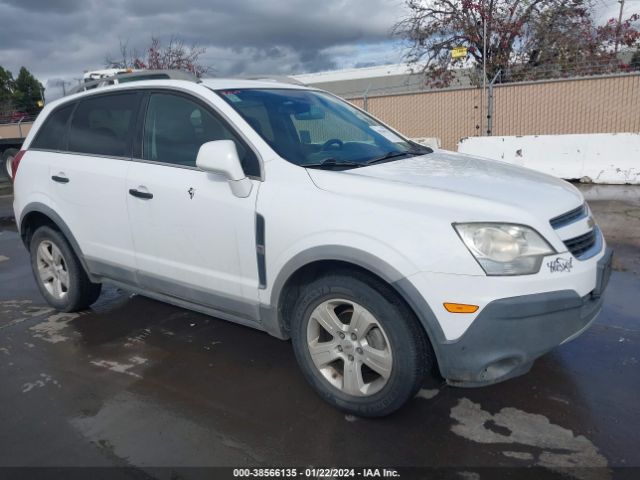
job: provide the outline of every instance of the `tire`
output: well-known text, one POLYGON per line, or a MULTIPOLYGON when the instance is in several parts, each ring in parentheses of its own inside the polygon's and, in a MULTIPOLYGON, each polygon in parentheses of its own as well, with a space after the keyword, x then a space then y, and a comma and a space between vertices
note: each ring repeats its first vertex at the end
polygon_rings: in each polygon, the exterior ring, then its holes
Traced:
POLYGON ((18 149, 10 148, 3 151, 1 158, 0 173, 0 178, 5 178, 11 180, 12 176, 11 175, 12 168, 11 164, 13 159, 18 152, 18 149))
POLYGON ((291 335, 296 358, 306 379, 321 397, 334 406, 346 412, 363 417, 378 417, 388 415, 401 407, 418 392, 427 373, 433 371, 434 361, 431 345, 413 313, 390 286, 361 272, 347 270, 320 277, 301 287, 300 294, 293 309, 291 335))
POLYGON ((30 240, 31 264, 35 279, 39 289, 49 305, 60 311, 67 312, 73 312, 85 309, 97 300, 101 291, 101 284, 92 283, 89 279, 80 262, 63 235, 58 231, 46 226, 41 226, 35 231, 30 240))

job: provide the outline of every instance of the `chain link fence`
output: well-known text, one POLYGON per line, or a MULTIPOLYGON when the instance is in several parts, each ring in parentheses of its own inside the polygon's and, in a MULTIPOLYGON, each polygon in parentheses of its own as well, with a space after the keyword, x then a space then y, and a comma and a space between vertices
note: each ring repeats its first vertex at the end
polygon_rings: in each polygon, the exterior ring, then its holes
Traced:
POLYGON ((471 136, 490 135, 504 136, 517 135, 640 132, 640 72, 635 72, 607 74, 506 83, 496 83, 486 90, 476 87, 440 89, 396 94, 371 94, 367 96, 346 97, 353 103, 365 109, 411 138, 438 138, 442 148, 455 150, 460 139, 471 136))

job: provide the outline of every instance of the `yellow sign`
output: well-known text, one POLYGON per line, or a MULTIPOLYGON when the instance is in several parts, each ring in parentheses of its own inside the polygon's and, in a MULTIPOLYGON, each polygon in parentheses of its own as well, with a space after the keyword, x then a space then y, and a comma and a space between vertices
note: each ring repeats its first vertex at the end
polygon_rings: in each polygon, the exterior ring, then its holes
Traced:
POLYGON ((451 57, 454 59, 467 57, 467 47, 456 47, 451 50, 451 57))
POLYGON ((44 106, 44 102, 42 100, 38 100, 36 103, 38 107, 42 108, 44 106))

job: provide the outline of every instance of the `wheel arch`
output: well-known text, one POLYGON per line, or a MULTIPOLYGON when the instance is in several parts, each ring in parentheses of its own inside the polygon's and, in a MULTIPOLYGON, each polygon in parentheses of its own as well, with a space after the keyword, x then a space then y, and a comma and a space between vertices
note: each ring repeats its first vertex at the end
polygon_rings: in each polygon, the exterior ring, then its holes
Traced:
POLYGON ((34 231, 41 226, 48 226, 57 230, 65 237, 88 276, 91 281, 95 282, 96 278, 90 273, 80 246, 64 220, 56 212, 46 205, 38 202, 34 202, 27 205, 22 211, 20 220, 18 224, 20 236, 26 248, 30 248, 29 243, 34 231))
POLYGON ((433 348, 439 364, 439 344, 446 341, 440 324, 428 304, 409 279, 392 266, 372 254, 349 247, 319 247, 298 254, 287 262, 274 280, 270 296, 271 302, 268 331, 281 338, 289 338, 290 317, 293 304, 300 286, 326 272, 336 269, 352 269, 363 273, 389 285, 398 296, 417 317, 433 348))

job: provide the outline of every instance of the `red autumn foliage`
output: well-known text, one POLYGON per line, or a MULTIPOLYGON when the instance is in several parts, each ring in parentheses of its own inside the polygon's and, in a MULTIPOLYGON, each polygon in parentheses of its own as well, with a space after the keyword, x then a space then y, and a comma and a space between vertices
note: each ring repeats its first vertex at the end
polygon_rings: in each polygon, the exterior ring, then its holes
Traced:
POLYGON ((188 46, 181 40, 175 37, 171 37, 165 46, 158 37, 152 37, 150 45, 140 54, 136 49, 130 49, 126 42, 120 42, 120 56, 115 58, 108 56, 105 63, 110 68, 127 68, 161 70, 180 70, 192 73, 199 78, 210 72, 211 68, 201 62, 200 57, 206 52, 206 48, 193 44, 188 46))
POLYGON ((594 1, 588 0, 406 0, 408 15, 394 27, 395 32, 408 43, 407 61, 425 74, 426 81, 431 87, 449 86, 455 78, 455 67, 471 66, 473 84, 482 84, 482 64, 486 61, 487 78, 491 79, 500 70, 502 82, 617 72, 631 68, 618 60, 615 48, 631 48, 640 44, 639 15, 633 15, 625 19, 618 25, 617 19, 608 20, 604 25, 596 25, 594 18, 594 1), (462 45, 468 48, 468 60, 451 58, 451 49, 462 45), (486 27, 486 60, 483 53, 485 23, 486 27))

